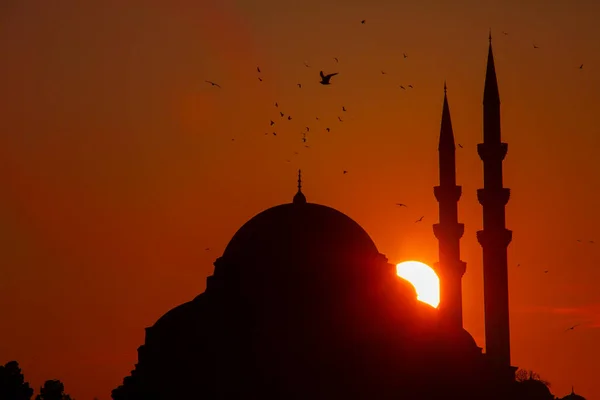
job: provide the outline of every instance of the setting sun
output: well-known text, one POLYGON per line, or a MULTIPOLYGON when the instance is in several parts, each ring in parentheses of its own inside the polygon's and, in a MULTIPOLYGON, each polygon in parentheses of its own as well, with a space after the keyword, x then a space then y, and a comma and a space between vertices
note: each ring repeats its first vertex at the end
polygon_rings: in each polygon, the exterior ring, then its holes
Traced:
POLYGON ((432 268, 425 264, 417 261, 406 261, 401 263, 397 264, 397 275, 402 278, 410 282, 415 288, 418 300, 426 303, 434 307, 438 307, 440 300, 440 290, 439 279, 438 277, 432 268))

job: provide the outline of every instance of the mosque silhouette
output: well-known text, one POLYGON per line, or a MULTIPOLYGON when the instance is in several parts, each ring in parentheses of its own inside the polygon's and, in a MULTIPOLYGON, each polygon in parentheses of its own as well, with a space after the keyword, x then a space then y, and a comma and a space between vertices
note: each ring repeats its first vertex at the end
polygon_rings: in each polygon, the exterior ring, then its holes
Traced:
POLYGON ((369 236, 355 221, 333 208, 308 202, 301 189, 301 178, 292 202, 267 209, 251 219, 237 231, 221 256, 214 263, 214 274, 208 277, 206 290, 191 301, 171 309, 146 331, 145 342, 138 350, 138 362, 132 372, 112 394, 114 400, 133 399, 156 400, 185 399, 477 399, 528 399, 515 381, 516 367, 511 365, 510 352, 507 254, 512 232, 505 227, 505 206, 509 199, 509 189, 503 187, 502 164, 508 145, 501 141, 500 102, 490 35, 483 103, 483 143, 477 147, 484 166, 484 185, 476 193, 483 210, 483 229, 476 234, 483 251, 485 328, 485 354, 463 327, 461 281, 467 266, 460 258, 460 242, 465 226, 458 222, 457 204, 461 195, 461 187, 456 185, 455 146, 445 86, 439 147, 440 184, 433 189, 439 204, 439 223, 432 227, 439 242, 439 262, 434 267, 440 279, 440 302, 438 310, 419 301, 412 285, 397 276, 395 267, 379 251, 369 236))

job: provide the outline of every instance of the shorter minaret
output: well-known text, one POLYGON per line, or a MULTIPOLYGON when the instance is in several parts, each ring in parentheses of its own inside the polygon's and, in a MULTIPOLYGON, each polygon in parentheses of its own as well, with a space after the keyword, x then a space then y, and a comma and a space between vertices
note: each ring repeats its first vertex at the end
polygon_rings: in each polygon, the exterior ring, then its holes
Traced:
POLYGON ((466 269, 466 263, 460 260, 460 240, 464 232, 464 224, 458 222, 458 209, 457 204, 461 196, 461 186, 456 186, 455 144, 447 96, 446 82, 444 85, 444 96, 441 126, 438 150, 439 154, 439 169, 440 185, 434 188, 434 194, 439 204, 439 223, 433 225, 433 231, 439 243, 439 262, 434 265, 440 281, 440 302, 439 309, 441 322, 453 328, 462 328, 462 288, 461 281, 466 269))
POLYGON ((298 190, 293 199, 293 204, 306 204, 307 202, 306 198, 302 192, 301 190, 302 186, 301 174, 301 170, 299 168, 298 173, 298 187, 297 185, 298 190))

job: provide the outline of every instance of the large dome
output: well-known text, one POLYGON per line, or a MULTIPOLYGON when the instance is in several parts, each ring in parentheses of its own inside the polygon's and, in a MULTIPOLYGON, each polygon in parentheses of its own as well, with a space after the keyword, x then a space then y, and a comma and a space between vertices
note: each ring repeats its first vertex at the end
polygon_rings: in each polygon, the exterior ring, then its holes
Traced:
POLYGON ((242 260, 247 261, 257 256, 262 258, 275 253, 281 253, 287 256, 305 252, 317 253, 321 256, 345 257, 350 253, 361 258, 375 256, 379 254, 375 244, 362 227, 348 216, 332 208, 322 205, 310 203, 290 203, 273 207, 258 214, 242 226, 233 237, 224 251, 223 258, 227 260, 242 260))

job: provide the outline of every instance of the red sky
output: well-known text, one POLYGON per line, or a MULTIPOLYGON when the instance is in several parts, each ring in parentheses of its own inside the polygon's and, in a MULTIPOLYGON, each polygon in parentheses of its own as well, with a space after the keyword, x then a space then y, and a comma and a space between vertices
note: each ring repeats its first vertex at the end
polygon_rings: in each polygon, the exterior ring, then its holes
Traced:
POLYGON ((600 85, 600 3, 579 1, 574 2, 463 0, 458 2, 370 0, 280 2, 275 0, 203 1, 12 1, 0 5, 0 252, 0 362, 17 359, 36 391, 45 379, 61 379, 75 399, 106 398, 134 366, 145 329, 167 311, 203 291, 214 260, 240 225, 265 208, 292 200, 298 167, 303 169, 307 200, 331 206, 360 222, 391 262, 414 259, 433 264, 438 253, 431 225, 437 221, 437 206, 432 187, 437 184, 437 144, 445 78, 457 143, 457 178, 463 189, 458 218, 467 225, 461 247, 468 271, 463 279, 465 326, 484 347, 481 250, 474 233, 481 228, 481 210, 475 191, 482 186, 482 166, 475 147, 482 139, 482 100, 488 29, 492 28, 502 107, 502 135, 510 147, 505 163, 505 186, 512 189, 506 224, 514 231, 509 253, 512 352, 513 364, 539 373, 560 397, 574 389, 590 399, 600 396, 593 374, 598 362, 600 334, 600 240, 595 229, 600 223, 600 168, 597 163, 600 135, 597 119, 600 85), (318 84, 318 70, 340 73, 329 88, 318 84), (282 120, 273 105, 276 100, 292 121, 282 120), (300 131, 309 125, 308 149, 303 147, 300 131), (565 334, 564 329, 579 322, 583 325, 565 334), (219 82, 223 89, 211 87, 204 80, 219 82), (263 83, 257 80, 256 66, 262 69, 263 83))

